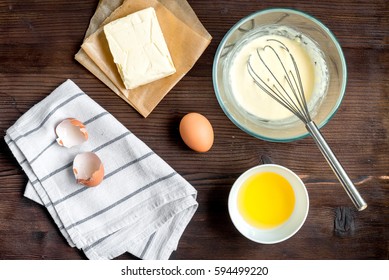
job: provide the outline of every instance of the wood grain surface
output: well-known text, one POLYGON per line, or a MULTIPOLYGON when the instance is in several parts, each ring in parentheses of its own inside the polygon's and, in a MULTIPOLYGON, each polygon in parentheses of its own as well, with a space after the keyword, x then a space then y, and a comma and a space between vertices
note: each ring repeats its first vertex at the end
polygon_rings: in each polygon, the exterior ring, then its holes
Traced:
MULTIPOLYGON (((146 119, 145 119, 72 58, 80 47, 84 34, 97 5, 97 0, 18 1, 14 0, 0 0, 0 240, 0 259, 86 259, 82 252, 68 246, 45 208, 23 197, 27 177, 17 163, 3 139, 6 130, 24 113, 66 79, 70 78, 166 161, 198 190, 199 207, 181 239, 177 251, 172 254, 171 259, 389 259, 389 71, 389 2, 385 0, 325 0, 321 1, 249 0, 192 0, 188 1, 214 39, 191 71, 179 82, 146 119), (346 58, 348 69, 347 91, 341 107, 322 132, 369 206, 365 211, 357 212, 311 138, 288 143, 270 143, 249 136, 235 126, 224 114, 215 97, 212 81, 212 64, 217 47, 225 33, 241 18, 255 11, 271 7, 289 7, 307 12, 327 25, 339 40, 346 58), (261 245, 245 239, 234 227, 228 215, 227 202, 230 187, 240 174, 258 163, 262 154, 270 156, 275 162, 291 169, 299 175, 306 185, 310 196, 310 210, 305 224, 297 234, 287 241, 272 245, 261 245), (204 114, 213 124, 216 142, 210 152, 199 154, 188 149, 179 137, 178 124, 184 114, 194 111, 204 114)), ((118 259, 134 259, 130 254, 124 254, 118 259)))

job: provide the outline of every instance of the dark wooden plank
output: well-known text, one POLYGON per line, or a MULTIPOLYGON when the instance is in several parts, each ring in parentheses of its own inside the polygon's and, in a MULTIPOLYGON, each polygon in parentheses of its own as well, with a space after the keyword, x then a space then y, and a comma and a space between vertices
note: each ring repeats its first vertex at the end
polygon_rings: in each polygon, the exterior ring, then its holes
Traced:
MULTIPOLYGON (((6 130, 26 111, 46 96, 59 84, 70 77, 95 100, 110 112, 198 189, 199 208, 185 232, 172 259, 388 259, 389 221, 389 142, 388 138, 389 122, 389 49, 388 45, 389 15, 388 1, 382 0, 372 2, 366 0, 284 1, 248 0, 224 1, 188 0, 213 38, 211 44, 194 67, 172 90, 147 119, 142 117, 73 59, 82 41, 84 34, 98 1, 0 1, 0 259, 85 259, 83 253, 69 246, 44 208, 22 197, 27 179, 2 138, 6 130), (348 66, 347 93, 337 114, 321 131, 369 205, 364 212, 356 212, 344 191, 312 140, 308 138, 290 143, 269 143, 249 136, 232 124, 221 110, 215 97, 212 82, 212 63, 217 46, 230 27, 243 17, 255 11, 272 7, 290 7, 302 10, 316 17, 331 29, 342 46, 348 66), (306 222, 297 235, 282 243, 273 245, 256 244, 242 237, 233 226, 228 216, 227 199, 231 185, 242 172, 258 163, 261 154, 270 155, 274 161, 295 171, 306 184, 310 198, 310 211, 306 222), (193 110, 208 116, 215 130, 215 144, 208 153, 198 154, 189 150, 179 137, 178 124, 183 115, 193 110)), ((119 259, 132 259, 128 253, 119 259)))

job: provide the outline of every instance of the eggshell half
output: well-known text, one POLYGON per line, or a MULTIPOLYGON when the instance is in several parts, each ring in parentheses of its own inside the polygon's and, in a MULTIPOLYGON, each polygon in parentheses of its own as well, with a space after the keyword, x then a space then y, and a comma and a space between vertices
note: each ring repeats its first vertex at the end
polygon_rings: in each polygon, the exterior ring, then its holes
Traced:
POLYGON ((73 162, 73 172, 78 183, 88 187, 94 187, 98 185, 103 181, 104 175, 104 167, 99 157, 95 153, 91 152, 85 152, 77 155, 73 162))
POLYGON ((60 145, 69 148, 79 145, 86 141, 88 138, 88 134, 86 128, 84 124, 78 120, 73 118, 67 118, 57 125, 55 130, 57 137, 56 141, 60 145))
POLYGON ((180 123, 179 129, 181 137, 187 146, 193 150, 199 152, 205 152, 209 151, 213 144, 214 140, 214 132, 211 124, 207 118, 202 115, 198 113, 193 113, 188 114, 183 117, 180 123))

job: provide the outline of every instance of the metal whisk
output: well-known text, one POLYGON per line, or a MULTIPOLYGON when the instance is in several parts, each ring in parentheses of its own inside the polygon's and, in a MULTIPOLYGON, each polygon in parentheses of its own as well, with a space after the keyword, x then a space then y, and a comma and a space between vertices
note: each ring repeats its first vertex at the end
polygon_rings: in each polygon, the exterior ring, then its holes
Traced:
POLYGON ((269 39, 269 44, 253 53, 248 60, 247 67, 249 73, 258 87, 267 94, 298 117, 304 123, 307 130, 313 138, 322 153, 341 183, 357 209, 361 211, 365 209, 367 205, 328 145, 310 115, 299 70, 294 57, 286 46, 278 40, 274 39, 269 39), (269 64, 262 55, 267 49, 274 57, 269 64), (282 59, 290 59, 291 67, 287 68, 282 59), (281 70, 281 78, 276 76, 274 71, 276 67, 281 70), (253 66, 252 59, 257 59, 258 63, 257 66, 253 66), (277 46, 270 45, 270 42, 274 42, 277 46), (286 57, 281 58, 281 54, 286 57), (259 70, 265 75, 261 75, 259 70))

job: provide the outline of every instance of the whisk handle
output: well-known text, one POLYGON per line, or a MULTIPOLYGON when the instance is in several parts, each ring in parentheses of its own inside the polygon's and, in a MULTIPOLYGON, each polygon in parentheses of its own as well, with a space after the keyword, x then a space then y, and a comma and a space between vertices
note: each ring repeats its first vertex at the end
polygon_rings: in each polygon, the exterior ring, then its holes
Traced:
POLYGON ((342 185, 354 204, 356 208, 360 211, 364 210, 367 206, 366 202, 363 199, 356 188, 353 183, 332 151, 326 142, 324 138, 316 125, 313 121, 309 121, 311 122, 306 123, 306 128, 313 138, 322 153, 334 172, 338 178, 342 185))

